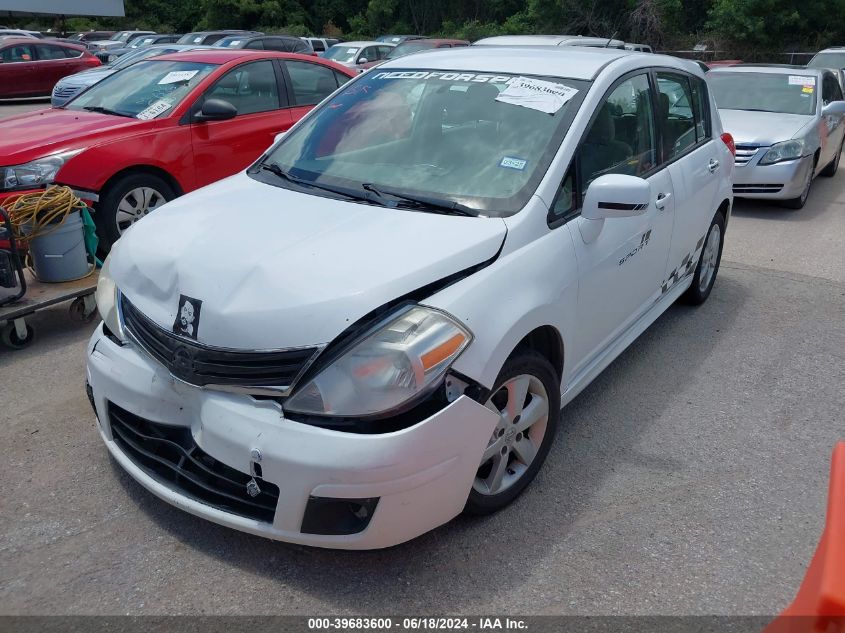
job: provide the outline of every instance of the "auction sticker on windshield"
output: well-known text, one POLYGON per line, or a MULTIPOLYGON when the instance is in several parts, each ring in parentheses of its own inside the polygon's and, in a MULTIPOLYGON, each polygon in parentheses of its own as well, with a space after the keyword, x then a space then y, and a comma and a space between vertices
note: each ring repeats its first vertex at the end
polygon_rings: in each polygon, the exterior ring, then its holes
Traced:
POLYGON ((809 76, 789 76, 788 81, 789 85, 815 86, 816 82, 815 77, 809 76))
POLYGON ((140 120, 150 120, 155 118, 172 107, 172 103, 162 100, 158 100, 136 115, 136 118, 140 120))
POLYGON ((520 76, 510 83, 507 88, 496 97, 496 101, 533 109, 550 114, 554 114, 564 106, 578 91, 577 89, 557 83, 520 76))
POLYGON ((186 71, 173 71, 164 76, 158 83, 159 85, 163 85, 188 81, 194 77, 199 71, 197 70, 190 70, 186 71))

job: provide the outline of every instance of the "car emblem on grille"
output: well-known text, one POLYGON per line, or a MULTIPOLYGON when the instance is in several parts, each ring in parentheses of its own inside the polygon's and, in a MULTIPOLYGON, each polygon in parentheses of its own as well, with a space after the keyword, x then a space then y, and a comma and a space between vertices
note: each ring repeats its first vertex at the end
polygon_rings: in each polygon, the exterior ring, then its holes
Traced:
POLYGON ((200 319, 200 314, 203 301, 183 295, 180 295, 177 313, 174 321, 173 328, 173 333, 196 340, 200 319))
POLYGON ((251 497, 256 497, 262 492, 258 484, 253 477, 246 485, 247 494, 251 497))
POLYGON ((173 368, 177 373, 185 375, 194 373, 194 360, 193 351, 186 346, 180 345, 175 348, 172 355, 172 364, 173 368))

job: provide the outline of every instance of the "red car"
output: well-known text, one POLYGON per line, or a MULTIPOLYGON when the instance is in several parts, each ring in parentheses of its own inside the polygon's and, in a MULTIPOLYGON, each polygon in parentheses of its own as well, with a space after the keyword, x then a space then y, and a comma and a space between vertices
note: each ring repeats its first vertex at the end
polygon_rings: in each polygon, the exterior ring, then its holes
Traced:
POLYGON ((86 49, 84 45, 30 38, 3 38, 0 42, 0 98, 11 98, 49 95, 57 81, 66 76, 101 65, 100 61, 86 49))
POLYGON ((42 110, 0 120, 0 175, 0 204, 11 195, 55 183, 72 187, 82 199, 92 202, 101 243, 106 250, 136 220, 171 199, 247 168, 274 141, 275 135, 288 129, 321 100, 357 73, 327 60, 281 52, 205 49, 159 56, 137 63, 96 83, 62 108, 42 110))
POLYGON ((387 61, 410 54, 423 51, 442 48, 465 47, 470 45, 470 41, 453 39, 421 38, 411 40, 407 40, 393 48, 384 59, 377 60, 361 65, 360 68, 366 69, 387 61))

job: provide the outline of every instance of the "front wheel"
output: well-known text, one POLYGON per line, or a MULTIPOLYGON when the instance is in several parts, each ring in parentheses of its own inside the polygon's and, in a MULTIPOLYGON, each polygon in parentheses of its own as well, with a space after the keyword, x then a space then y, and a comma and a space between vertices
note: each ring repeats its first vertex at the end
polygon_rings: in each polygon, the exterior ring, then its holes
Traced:
POLYGON ((111 247, 130 226, 151 212, 177 196, 171 185, 162 178, 154 174, 144 173, 134 173, 120 177, 105 190, 96 207, 95 219, 103 250, 107 252, 111 247))
POLYGON ((785 207, 798 210, 803 208, 807 201, 814 177, 815 165, 812 165, 809 169, 807 175, 805 176, 805 180, 801 195, 795 198, 784 200, 782 203, 785 207))
POLYGON ((547 359, 532 350, 520 350, 506 362, 485 405, 499 416, 498 423, 489 439, 464 510, 466 514, 481 515, 489 514, 504 507, 514 500, 533 479, 544 461, 552 444, 560 411, 559 379, 547 359))
POLYGON ((725 232, 725 219, 721 212, 717 212, 714 217, 709 228, 703 244, 701 254, 690 286, 683 296, 684 302, 695 305, 700 305, 708 298, 714 284, 720 264, 725 232))

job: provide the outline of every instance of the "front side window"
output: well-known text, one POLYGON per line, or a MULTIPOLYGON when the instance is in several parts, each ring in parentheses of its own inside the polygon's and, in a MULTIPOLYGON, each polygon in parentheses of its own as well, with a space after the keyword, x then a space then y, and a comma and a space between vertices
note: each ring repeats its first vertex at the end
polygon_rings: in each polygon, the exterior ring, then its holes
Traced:
POLYGON ((291 81, 291 86, 294 97, 294 105, 298 106, 311 105, 318 103, 334 91, 338 86, 334 71, 321 65, 306 62, 288 61, 286 65, 291 81))
POLYGON ((205 94, 204 99, 220 99, 231 103, 237 110, 238 115, 243 115, 274 110, 280 107, 278 88, 273 63, 269 61, 260 61, 241 65, 228 72, 213 85, 205 94))
POLYGON ((13 63, 28 62, 34 60, 34 55, 33 48, 28 45, 16 45, 0 50, 0 57, 4 63, 13 63))
POLYGON ((717 70, 707 74, 708 84, 718 108, 723 109, 765 112, 775 112, 804 115, 813 115, 816 111, 816 93, 819 88, 815 75, 802 74, 800 69, 782 73, 766 73, 717 70))
POLYGON ((826 105, 834 101, 842 100, 842 96, 841 89, 838 82, 834 76, 826 72, 823 77, 823 104, 826 105))
POLYGON ((100 81, 71 101, 65 107, 72 110, 86 110, 146 120, 158 118, 171 112, 205 77, 216 69, 216 65, 206 63, 179 61, 158 61, 153 59, 139 62, 100 81))
MULTIPOLYGON (((503 217, 518 212, 531 197, 557 151, 590 84, 584 81, 546 77, 530 78, 504 74, 413 69, 382 72, 371 71, 346 87, 300 124, 274 150, 264 161, 303 181, 367 193, 367 187, 448 201, 469 207, 485 215, 503 217)), ((253 176, 276 186, 296 188, 287 181, 273 177, 260 169, 253 176)), ((373 193, 370 200, 387 200, 373 193)))
POLYGON ((579 191, 583 193, 592 181, 602 175, 616 173, 640 176, 652 170, 657 164, 656 139, 650 86, 647 74, 642 74, 623 81, 609 95, 596 114, 579 150, 579 191))
POLYGON ((684 75, 659 72, 657 76, 658 92, 658 123, 661 127, 663 143, 663 157, 665 161, 670 161, 685 153, 688 148, 696 144, 696 128, 692 105, 693 101, 688 77, 684 75))

